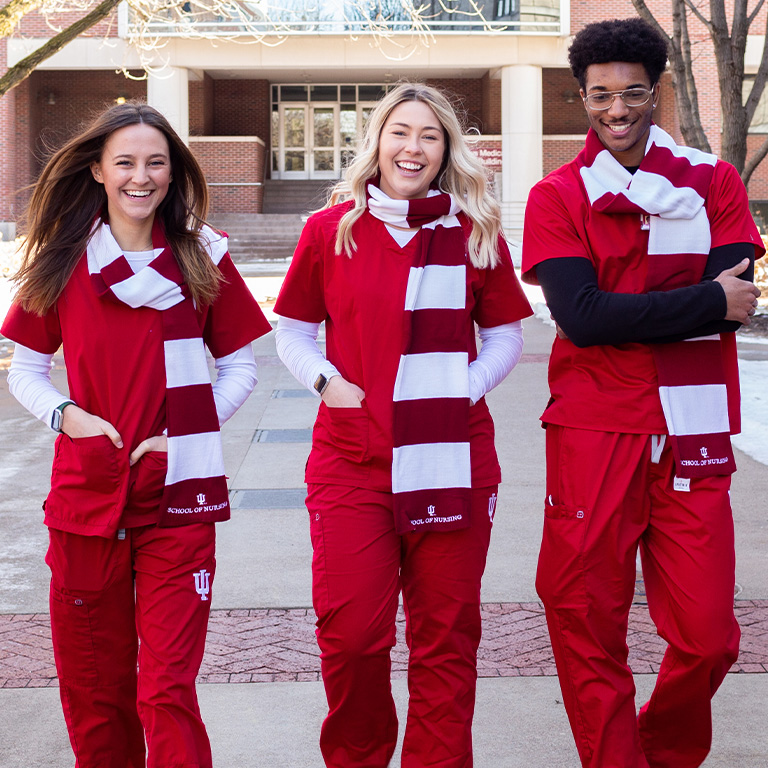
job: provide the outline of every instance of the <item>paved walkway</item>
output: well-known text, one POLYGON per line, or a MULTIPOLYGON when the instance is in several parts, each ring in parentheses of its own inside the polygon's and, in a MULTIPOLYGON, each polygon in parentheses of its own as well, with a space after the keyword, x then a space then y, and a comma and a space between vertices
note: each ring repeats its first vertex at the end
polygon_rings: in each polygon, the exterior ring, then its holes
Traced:
MULTIPOLYGON (((207 650, 200 677, 199 696, 218 768, 322 768, 316 737, 325 712, 311 609, 310 554, 302 478, 317 400, 303 391, 276 359, 272 335, 255 343, 261 382, 247 403, 224 428, 225 461, 231 478, 233 520, 218 527, 218 562, 207 650)), ((518 368, 488 399, 497 425, 497 443, 504 475, 483 588, 484 635, 480 651, 475 750, 477 768, 576 768, 578 762, 562 704, 542 612, 533 584, 541 532, 544 437, 537 420, 547 398, 546 366, 553 329, 534 319, 526 322, 526 351, 518 368)), ((41 523, 40 503, 47 493, 53 436, 9 398, 5 378, 0 375, 0 481, 0 678, 0 768, 71 768, 73 761, 63 723, 51 653, 47 611, 46 531, 41 523)), ((713 749, 703 768, 766 768, 768 760, 768 586, 768 528, 765 524, 768 469, 740 452, 733 492, 738 552, 736 609, 743 635, 740 659, 716 696, 713 749)), ((650 623, 640 580, 630 618, 630 661, 635 672, 639 704, 648 697, 664 646, 650 623)), ((401 615, 393 661, 393 689, 402 721, 407 699, 404 676, 407 657, 401 615)), ((741 344, 741 355, 768 360, 768 346, 741 344)), ((63 388, 63 361, 57 358, 53 379, 63 388)), ((0 368, 12 348, 0 340, 0 368)))
MULTIPOLYGON (((214 610, 211 615, 204 660, 198 680, 198 684, 296 682, 320 681, 320 666, 314 634, 315 616, 310 608, 282 609, 255 609, 214 610)), ((482 605, 483 637, 478 654, 478 677, 554 676, 556 671, 547 632, 543 609, 540 603, 486 603, 482 605)), ((0 615, 0 688, 57 687, 50 635, 49 616, 45 614, 17 615, 0 615)), ((739 662, 732 667, 731 673, 768 673, 768 600, 739 601, 735 610, 742 632, 739 662)), ((658 636, 645 606, 633 605, 630 614, 628 640, 630 665, 636 674, 657 673, 666 645, 658 636)), ((397 646, 393 654, 393 677, 400 678, 406 674, 408 653, 405 644, 405 616, 400 608, 397 624, 397 646)))

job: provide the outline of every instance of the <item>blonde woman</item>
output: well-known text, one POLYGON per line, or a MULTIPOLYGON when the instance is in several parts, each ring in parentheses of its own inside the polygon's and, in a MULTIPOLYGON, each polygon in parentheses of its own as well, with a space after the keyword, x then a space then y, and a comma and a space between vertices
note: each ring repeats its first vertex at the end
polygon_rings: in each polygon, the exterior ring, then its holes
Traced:
POLYGON ((472 765, 471 727, 476 687, 476 653, 480 638, 480 589, 500 479, 493 439, 493 424, 483 396, 512 370, 523 349, 520 320, 531 312, 518 283, 500 229, 499 208, 487 190, 483 167, 466 146, 457 116, 446 97, 432 87, 405 82, 386 95, 372 112, 360 151, 325 208, 308 219, 278 301, 278 354, 298 379, 322 398, 306 473, 313 558, 313 597, 329 711, 319 741, 327 767, 385 768, 395 749, 398 725, 390 684, 390 651, 395 643, 395 618, 402 589, 410 654, 408 677, 410 699, 401 765, 461 768, 472 765), (322 321, 327 333, 327 358, 315 341, 322 321), (484 346, 478 357, 475 338, 476 323, 484 346))

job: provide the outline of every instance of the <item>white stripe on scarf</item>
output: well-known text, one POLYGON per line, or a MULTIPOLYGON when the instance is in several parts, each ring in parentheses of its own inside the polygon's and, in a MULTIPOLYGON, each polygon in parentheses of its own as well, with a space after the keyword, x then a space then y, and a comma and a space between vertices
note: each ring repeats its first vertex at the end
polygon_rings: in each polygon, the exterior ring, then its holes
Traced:
POLYGON ((393 449, 393 494, 428 489, 451 488, 471 488, 471 474, 470 447, 468 443, 432 443, 407 445, 393 449))

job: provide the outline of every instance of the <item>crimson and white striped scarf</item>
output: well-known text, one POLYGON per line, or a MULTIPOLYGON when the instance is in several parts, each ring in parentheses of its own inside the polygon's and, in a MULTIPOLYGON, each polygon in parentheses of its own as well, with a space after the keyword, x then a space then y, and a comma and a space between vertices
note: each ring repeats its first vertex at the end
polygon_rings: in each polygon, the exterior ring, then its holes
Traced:
MULTIPOLYGON (((172 526, 228 519, 229 503, 218 420, 204 346, 193 302, 175 258, 165 239, 162 227, 156 217, 152 233, 154 259, 149 265, 134 273, 106 222, 97 222, 87 248, 87 262, 92 284, 100 297, 121 302, 133 308, 148 307, 160 311, 162 319, 166 381, 166 401, 168 464, 164 493, 160 509, 160 526, 172 526)), ((202 232, 210 258, 217 265, 227 251, 227 239, 205 226, 202 232)))
MULTIPOLYGON (((697 283, 701 280, 711 245, 710 223, 704 203, 716 163, 715 156, 695 149, 677 145, 667 133, 652 124, 644 158, 633 175, 615 159, 590 129, 585 148, 579 156, 580 174, 592 207, 602 213, 638 213, 638 225, 649 229, 647 290, 668 290, 697 283)), ((721 339, 716 335, 676 343, 651 345, 658 374, 659 392, 679 477, 687 478, 729 474, 736 470, 731 446, 726 384, 721 339)))
POLYGON ((471 477, 469 433, 469 359, 466 331, 466 254, 463 228, 456 215, 461 209, 451 195, 432 190, 426 198, 407 200, 392 200, 373 184, 368 184, 369 210, 376 217, 389 224, 403 228, 421 227, 420 242, 415 262, 410 269, 405 298, 402 350, 394 390, 392 487, 396 529, 399 534, 415 531, 448 531, 468 527, 470 523, 471 477))

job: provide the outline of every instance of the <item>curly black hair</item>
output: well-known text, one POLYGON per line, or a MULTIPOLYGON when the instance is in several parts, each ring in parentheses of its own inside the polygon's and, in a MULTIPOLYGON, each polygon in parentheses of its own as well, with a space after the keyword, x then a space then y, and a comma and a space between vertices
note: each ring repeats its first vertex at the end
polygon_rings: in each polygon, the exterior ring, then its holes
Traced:
POLYGON ((588 24, 577 33, 569 49, 569 61, 573 75, 578 81, 582 89, 586 89, 586 70, 590 65, 612 62, 642 63, 653 86, 657 83, 666 66, 667 60, 667 43, 660 33, 644 20, 638 17, 621 20, 615 19, 588 24))

